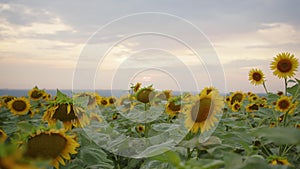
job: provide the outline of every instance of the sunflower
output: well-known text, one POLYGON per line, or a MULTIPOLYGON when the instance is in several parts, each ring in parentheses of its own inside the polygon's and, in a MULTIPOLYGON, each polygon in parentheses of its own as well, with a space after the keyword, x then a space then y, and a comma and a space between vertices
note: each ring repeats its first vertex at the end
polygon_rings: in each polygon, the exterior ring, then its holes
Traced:
POLYGON ((28 95, 30 99, 36 101, 42 99, 45 93, 45 91, 38 89, 37 85, 36 87, 35 87, 31 90, 28 91, 28 95))
POLYGON ((251 94, 248 99, 249 99, 250 102, 255 102, 259 100, 259 96, 255 94, 251 94))
POLYGON ((14 154, 10 154, 4 157, 0 157, 0 168, 3 169, 41 169, 37 167, 23 160, 22 161, 22 157, 20 153, 21 152, 18 152, 14 154))
POLYGON ((90 113, 90 115, 89 116, 91 117, 89 117, 90 121, 95 121, 100 122, 104 121, 102 119, 98 114, 94 113, 90 113))
POLYGON ((276 101, 276 105, 275 109, 277 110, 285 113, 286 112, 291 108, 292 108, 292 104, 291 97, 286 96, 282 96, 276 101))
POLYGON ((276 125, 276 123, 275 122, 271 122, 269 126, 270 128, 274 128, 276 125))
POLYGON ((200 130, 199 129, 203 132, 209 129, 215 125, 213 124, 219 120, 216 117, 217 113, 221 112, 222 109, 224 105, 223 97, 220 96, 217 90, 210 91, 208 95, 207 92, 201 92, 200 97, 199 95, 193 96, 191 98, 191 103, 184 106, 183 110, 186 116, 185 124, 186 126, 191 132, 196 133, 200 130))
POLYGON ((234 112, 238 112, 241 108, 241 103, 237 101, 235 101, 231 107, 232 111, 234 112))
POLYGON ((145 126, 143 125, 140 125, 136 126, 136 131, 139 133, 143 133, 145 130, 145 126))
POLYGON ((166 105, 166 113, 172 118, 178 114, 178 113, 181 109, 181 104, 179 103, 178 105, 178 102, 180 102, 180 97, 172 97, 172 99, 171 97, 166 105))
POLYGON ((133 87, 133 91, 136 92, 138 91, 141 86, 141 83, 135 83, 137 84, 133 87))
POLYGON ((207 95, 212 91, 216 91, 217 89, 215 87, 211 86, 210 87, 206 87, 201 91, 200 96, 202 92, 203 94, 203 92, 207 95))
POLYGON ((255 103, 251 104, 249 104, 246 106, 246 110, 247 112, 251 112, 259 110, 259 108, 260 106, 255 103))
POLYGON ((150 86, 148 87, 142 88, 137 91, 136 96, 137 100, 143 103, 145 103, 145 104, 150 102, 154 95, 154 89, 150 86))
POLYGON ((4 107, 8 107, 8 103, 12 100, 16 98, 17 97, 13 96, 3 95, 5 96, 1 96, 1 102, 4 107))
POLYGON ((117 101, 117 98, 114 96, 109 96, 111 97, 107 98, 109 105, 115 105, 117 101))
POLYGON ((277 94, 278 96, 282 96, 284 94, 283 91, 278 91, 277 94))
POLYGON ((232 106, 234 102, 237 101, 241 103, 245 98, 245 94, 244 93, 240 91, 236 91, 235 93, 231 94, 230 99, 230 103, 232 106))
POLYGON ((101 97, 101 98, 98 102, 97 100, 98 105, 105 106, 109 106, 109 100, 105 97, 101 97))
POLYGON ((75 136, 66 135, 65 131, 63 130, 57 130, 51 129, 53 130, 46 131, 42 131, 38 130, 28 138, 26 146, 26 150, 24 154, 25 157, 33 159, 36 159, 51 160, 51 165, 55 167, 55 168, 59 168, 59 164, 65 165, 64 159, 69 160, 71 159, 70 154, 77 154, 77 153, 76 149, 81 145, 75 140, 75 136))
POLYGON ((251 69, 249 72, 249 80, 251 83, 251 84, 255 85, 259 85, 263 84, 265 80, 264 81, 265 76, 264 78, 264 72, 263 74, 262 70, 258 69, 251 69))
POLYGON ((295 127, 296 128, 300 129, 300 124, 296 124, 294 125, 295 127))
POLYGON ((44 112, 43 119, 44 121, 48 121, 49 125, 51 126, 56 124, 57 120, 62 121, 65 129, 68 130, 72 129, 73 125, 75 127, 83 126, 82 127, 88 124, 89 122, 87 115, 86 115, 84 110, 80 107, 76 106, 72 104, 62 103, 63 104, 58 104, 48 108, 45 113, 44 112))
POLYGON ((8 102, 8 107, 13 114, 16 115, 24 115, 28 113, 30 109, 30 102, 27 98, 23 97, 18 97, 20 98, 16 98, 8 102))
POLYGON ((6 138, 7 140, 7 135, 1 128, 0 130, 0 144, 1 142, 5 142, 6 138))
POLYGON ((294 57, 294 55, 287 52, 285 53, 281 53, 276 56, 271 64, 270 68, 273 70, 273 74, 277 76, 279 78, 287 78, 292 77, 296 74, 295 73, 297 70, 299 63, 298 64, 298 59, 294 57))

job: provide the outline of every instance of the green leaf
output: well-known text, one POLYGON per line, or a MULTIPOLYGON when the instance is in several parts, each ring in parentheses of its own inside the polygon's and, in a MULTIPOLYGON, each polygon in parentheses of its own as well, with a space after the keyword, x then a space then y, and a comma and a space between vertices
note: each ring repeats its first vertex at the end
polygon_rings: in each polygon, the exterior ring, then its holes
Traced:
POLYGON ((224 153, 224 159, 225 165, 225 169, 235 169, 242 168, 243 164, 243 160, 242 156, 239 155, 239 154, 228 152, 229 153, 224 153))
POLYGON ((266 138, 267 139, 277 145, 292 144, 300 145, 300 130, 295 128, 287 128, 277 127, 275 128, 260 128, 256 129, 251 133, 253 136, 266 138))
POLYGON ((177 153, 173 151, 168 151, 164 153, 156 156, 152 157, 152 159, 157 160, 163 162, 171 163, 174 166, 179 166, 181 161, 180 157, 179 157, 178 153, 177 153))

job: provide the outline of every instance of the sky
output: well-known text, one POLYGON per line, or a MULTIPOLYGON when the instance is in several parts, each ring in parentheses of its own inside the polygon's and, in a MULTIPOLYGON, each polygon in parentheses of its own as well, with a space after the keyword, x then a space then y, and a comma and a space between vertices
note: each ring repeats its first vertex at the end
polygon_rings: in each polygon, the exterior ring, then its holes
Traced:
MULTIPOLYGON (((29 89, 37 85, 41 89, 128 89, 131 83, 142 82, 144 86, 152 84, 156 89, 168 89, 184 91, 197 91, 207 86, 216 86, 221 92, 242 91, 264 92, 263 86, 252 86, 248 80, 248 73, 251 68, 258 68, 264 71, 266 79, 266 85, 269 90, 275 92, 283 89, 284 80, 274 77, 269 67, 273 57, 282 52, 289 52, 299 59, 300 53, 300 13, 298 9, 300 1, 286 0, 222 0, 190 1, 170 0, 160 1, 156 0, 108 1, 87 1, 72 0, 61 1, 57 0, 49 1, 7 1, 1 0, 0 5, 0 88, 19 89, 29 89)), ((295 77, 300 78, 299 70, 295 77)))

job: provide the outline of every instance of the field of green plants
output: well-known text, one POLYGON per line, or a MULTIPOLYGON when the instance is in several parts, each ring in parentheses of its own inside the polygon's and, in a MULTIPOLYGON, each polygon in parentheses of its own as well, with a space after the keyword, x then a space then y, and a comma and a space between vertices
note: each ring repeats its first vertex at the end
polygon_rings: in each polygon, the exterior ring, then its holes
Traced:
POLYGON ((155 168, 198 169, 213 169, 217 168, 234 169, 246 168, 267 169, 300 168, 300 80, 295 77, 300 61, 291 53, 279 53, 270 64, 270 71, 284 83, 284 89, 278 89, 278 93, 268 92, 266 77, 262 70, 254 68, 249 71, 249 83, 264 88, 265 94, 240 91, 233 91, 225 96, 221 95, 216 87, 210 86, 204 88, 196 94, 189 93, 173 94, 171 90, 159 91, 155 89, 155 84, 148 86, 138 83, 131 86, 127 94, 117 98, 116 96, 104 97, 95 92, 89 92, 73 93, 71 97, 58 90, 55 96, 51 96, 45 90, 35 87, 28 91, 28 95, 20 97, 7 95, 1 96, 0 109, 0 169, 38 169, 42 168, 79 169, 151 169, 155 168))

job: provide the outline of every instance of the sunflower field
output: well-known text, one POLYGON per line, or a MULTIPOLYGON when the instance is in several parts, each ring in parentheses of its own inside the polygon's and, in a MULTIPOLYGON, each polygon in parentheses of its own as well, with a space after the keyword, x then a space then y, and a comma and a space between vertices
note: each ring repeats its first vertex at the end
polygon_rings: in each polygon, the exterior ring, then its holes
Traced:
POLYGON ((299 60, 291 53, 279 53, 269 65, 273 75, 283 80, 285 85, 283 89, 278 89, 279 93, 273 93, 268 91, 263 71, 256 68, 251 69, 248 74, 250 83, 264 88, 265 94, 240 91, 234 91, 225 95, 220 94, 217 88, 210 86, 204 88, 198 93, 183 93, 176 95, 170 90, 157 91, 153 85, 143 87, 141 83, 133 84, 126 95, 119 97, 112 96, 108 97, 102 96, 95 92, 86 92, 74 93, 70 96, 58 90, 55 96, 52 96, 44 90, 35 87, 28 91, 28 95, 20 97, 7 95, 1 96, 0 109, 0 169, 49 169, 53 168, 68 169, 150 169, 154 168, 181 169, 213 169, 217 168, 234 169, 248 168, 269 169, 300 168, 300 81, 295 75, 299 65, 299 60))

